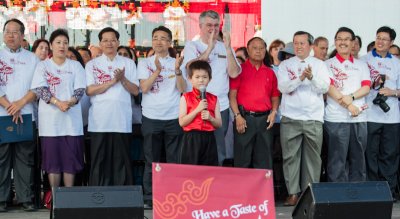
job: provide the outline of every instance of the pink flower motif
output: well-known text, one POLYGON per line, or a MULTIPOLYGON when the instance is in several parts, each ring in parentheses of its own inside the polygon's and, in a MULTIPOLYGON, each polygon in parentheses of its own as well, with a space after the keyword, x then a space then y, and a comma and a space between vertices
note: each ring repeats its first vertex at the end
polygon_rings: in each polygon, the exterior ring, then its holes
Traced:
POLYGON ((7 83, 9 75, 13 74, 13 68, 7 65, 7 63, 2 60, 0 60, 0 86, 5 86, 7 83))
POLYGON ((95 76, 97 79, 97 84, 103 84, 108 82, 112 80, 110 75, 109 75, 102 70, 98 68, 95 66, 93 66, 93 72, 95 76))
POLYGON ((45 69, 45 74, 47 82, 50 86, 50 91, 53 96, 55 95, 56 90, 56 86, 60 84, 61 83, 61 79, 55 76, 51 73, 46 70, 45 69))
POLYGON ((343 90, 344 83, 345 82, 343 81, 348 79, 348 75, 340 69, 332 64, 330 66, 331 70, 332 69, 334 76, 334 86, 339 90, 343 90))

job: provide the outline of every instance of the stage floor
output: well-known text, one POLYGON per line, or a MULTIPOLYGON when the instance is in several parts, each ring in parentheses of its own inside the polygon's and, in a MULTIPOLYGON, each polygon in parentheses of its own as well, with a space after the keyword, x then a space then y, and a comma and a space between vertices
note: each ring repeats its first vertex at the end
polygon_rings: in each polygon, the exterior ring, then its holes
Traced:
MULTIPOLYGON (((16 208, 4 213, 0 213, 0 219, 49 219, 49 211, 45 209, 42 209, 36 212, 30 213, 25 212, 16 208)), ((277 203, 276 211, 277 219, 291 219, 291 213, 293 209, 293 207, 284 207, 283 208, 282 203, 277 203)), ((398 202, 393 205, 393 209, 392 218, 395 219, 400 219, 400 202, 398 202)), ((148 219, 152 219, 152 211, 150 210, 145 210, 145 215, 148 219)))

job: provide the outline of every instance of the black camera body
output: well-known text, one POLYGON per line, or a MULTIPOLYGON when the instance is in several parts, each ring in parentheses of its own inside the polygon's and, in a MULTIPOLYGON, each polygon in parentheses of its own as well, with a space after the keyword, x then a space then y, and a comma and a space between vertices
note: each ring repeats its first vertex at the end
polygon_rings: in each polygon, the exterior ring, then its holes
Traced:
MULTIPOLYGON (((389 111, 390 109, 389 105, 386 102, 386 101, 388 98, 388 97, 383 95, 383 94, 378 93, 376 97, 373 100, 373 104, 378 105, 385 113, 389 111)), ((381 74, 380 77, 382 81, 382 82, 378 90, 379 90, 384 87, 386 76, 387 75, 381 74)))

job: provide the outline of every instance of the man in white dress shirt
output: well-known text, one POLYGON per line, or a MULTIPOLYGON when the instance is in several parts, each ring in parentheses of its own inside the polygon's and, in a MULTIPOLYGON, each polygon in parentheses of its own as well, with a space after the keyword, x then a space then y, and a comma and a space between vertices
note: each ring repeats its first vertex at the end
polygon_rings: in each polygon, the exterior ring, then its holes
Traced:
POLYGON ((281 139, 283 162, 283 168, 285 180, 289 195, 284 204, 287 206, 292 206, 296 204, 298 200, 298 194, 302 191, 304 191, 309 183, 318 182, 320 177, 321 160, 320 156, 322 144, 324 105, 323 94, 327 92, 329 87, 329 82, 328 70, 324 62, 310 55, 313 42, 313 38, 311 34, 303 31, 299 31, 294 34, 293 40, 295 56, 282 62, 280 65, 278 75, 278 87, 282 94, 281 111, 282 116, 281 123, 281 139))

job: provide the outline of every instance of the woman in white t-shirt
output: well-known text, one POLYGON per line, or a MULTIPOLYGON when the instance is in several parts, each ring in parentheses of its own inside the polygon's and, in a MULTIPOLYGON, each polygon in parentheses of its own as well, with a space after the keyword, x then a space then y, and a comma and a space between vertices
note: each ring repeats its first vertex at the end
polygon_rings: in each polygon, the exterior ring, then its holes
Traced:
POLYGON ((85 72, 83 68, 79 62, 67 58, 69 40, 68 31, 61 29, 57 29, 50 35, 50 43, 53 53, 52 58, 43 61, 38 64, 36 68, 31 87, 40 99, 39 106, 39 136, 41 137, 42 157, 42 169, 48 173, 50 185, 54 187, 60 186, 61 174, 65 186, 69 187, 73 186, 75 175, 83 169, 83 130, 80 101, 79 101, 84 94, 86 85, 85 72))

